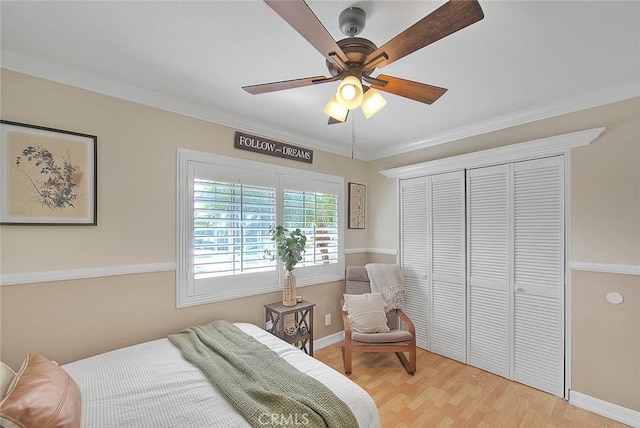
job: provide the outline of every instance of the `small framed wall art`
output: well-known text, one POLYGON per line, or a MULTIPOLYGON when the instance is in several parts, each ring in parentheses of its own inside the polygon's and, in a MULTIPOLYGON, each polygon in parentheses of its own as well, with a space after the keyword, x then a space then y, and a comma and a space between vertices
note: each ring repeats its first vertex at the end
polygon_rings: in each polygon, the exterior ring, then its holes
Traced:
POLYGON ((0 120, 0 223, 4 225, 97 225, 97 136, 10 121, 0 120))
POLYGON ((348 229, 365 229, 366 194, 366 185, 355 183, 350 182, 348 185, 348 229))

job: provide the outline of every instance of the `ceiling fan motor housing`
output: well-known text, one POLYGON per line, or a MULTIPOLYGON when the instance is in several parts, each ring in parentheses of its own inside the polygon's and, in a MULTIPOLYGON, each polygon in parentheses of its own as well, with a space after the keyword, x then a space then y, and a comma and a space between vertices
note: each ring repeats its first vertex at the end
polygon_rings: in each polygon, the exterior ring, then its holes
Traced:
MULTIPOLYGON (((378 48, 374 43, 367 39, 353 37, 351 38, 346 38, 336 42, 343 51, 349 60, 348 62, 349 68, 357 68, 364 75, 368 76, 373 72, 373 68, 362 72, 361 67, 368 56, 378 48)), ((327 68, 332 76, 335 76, 344 71, 330 61, 326 61, 327 68)))
POLYGON ((361 33, 365 27, 366 21, 366 13, 362 9, 355 7, 350 7, 341 12, 338 19, 340 31, 348 37, 353 37, 356 35, 361 33))
MULTIPOLYGON (((369 40, 358 37, 365 27, 366 13, 358 7, 350 7, 342 11, 338 19, 339 29, 348 37, 336 42, 321 22, 304 0, 294 1, 264 0, 268 5, 325 57, 327 69, 332 77, 316 76, 247 86, 243 86, 244 90, 251 94, 258 94, 343 80, 356 81, 352 86, 357 87, 362 85, 363 80, 373 88, 430 105, 447 91, 443 88, 381 74, 374 78, 370 76, 376 67, 382 68, 432 43, 456 32, 484 18, 484 14, 478 0, 448 1, 437 9, 394 37, 379 48, 369 40)), ((350 87, 345 98, 354 98, 350 87)), ((328 113, 331 117, 342 122, 346 116, 345 110, 341 120, 328 113)), ((369 89, 366 93, 370 96, 376 92, 369 89)), ((366 87, 361 86, 363 98, 366 87)))

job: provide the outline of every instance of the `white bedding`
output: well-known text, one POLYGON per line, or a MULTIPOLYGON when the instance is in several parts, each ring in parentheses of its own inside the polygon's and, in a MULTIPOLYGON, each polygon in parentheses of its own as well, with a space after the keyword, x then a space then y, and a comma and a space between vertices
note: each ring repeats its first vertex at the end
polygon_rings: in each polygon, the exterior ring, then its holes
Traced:
MULTIPOLYGON (((179 427, 183 428, 198 427, 249 427, 248 423, 197 368, 182 357, 180 350, 165 338, 109 352, 68 364, 62 366, 79 385, 82 396, 82 428, 118 428, 122 427, 143 428, 179 427)), ((360 427, 379 428, 379 416, 373 399, 360 387, 336 371, 285 342, 252 324, 236 323, 238 327, 269 347, 293 366, 323 383, 350 407, 360 427)))

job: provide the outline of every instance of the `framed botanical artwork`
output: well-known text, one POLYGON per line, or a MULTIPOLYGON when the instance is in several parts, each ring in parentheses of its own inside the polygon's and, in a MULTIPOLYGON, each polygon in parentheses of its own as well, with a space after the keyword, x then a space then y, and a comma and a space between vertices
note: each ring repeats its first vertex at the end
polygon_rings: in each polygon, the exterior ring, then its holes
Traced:
POLYGON ((97 136, 33 125, 0 120, 0 223, 4 225, 97 225, 97 136))
POLYGON ((349 182, 348 185, 348 229, 365 229, 366 194, 366 186, 362 184, 354 183, 349 182))

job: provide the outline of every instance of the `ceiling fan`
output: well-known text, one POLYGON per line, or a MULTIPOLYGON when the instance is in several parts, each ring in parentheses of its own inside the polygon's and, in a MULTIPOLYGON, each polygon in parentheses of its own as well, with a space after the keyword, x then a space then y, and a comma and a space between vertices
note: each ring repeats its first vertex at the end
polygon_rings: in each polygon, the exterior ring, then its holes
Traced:
POLYGON ((332 77, 317 76, 246 86, 241 87, 250 94, 259 94, 329 82, 341 81, 338 89, 323 111, 330 117, 329 124, 345 122, 350 110, 360 106, 368 119, 387 103, 377 90, 390 93, 430 105, 443 95, 448 89, 382 74, 372 77, 374 70, 385 66, 482 19, 484 14, 477 0, 451 0, 396 36, 379 48, 370 40, 356 37, 365 27, 366 14, 361 8, 349 7, 340 14, 339 23, 341 31, 348 37, 339 41, 335 41, 304 0, 264 0, 271 8, 318 50, 326 59, 326 66, 332 77), (363 81, 370 86, 362 85, 363 81))

